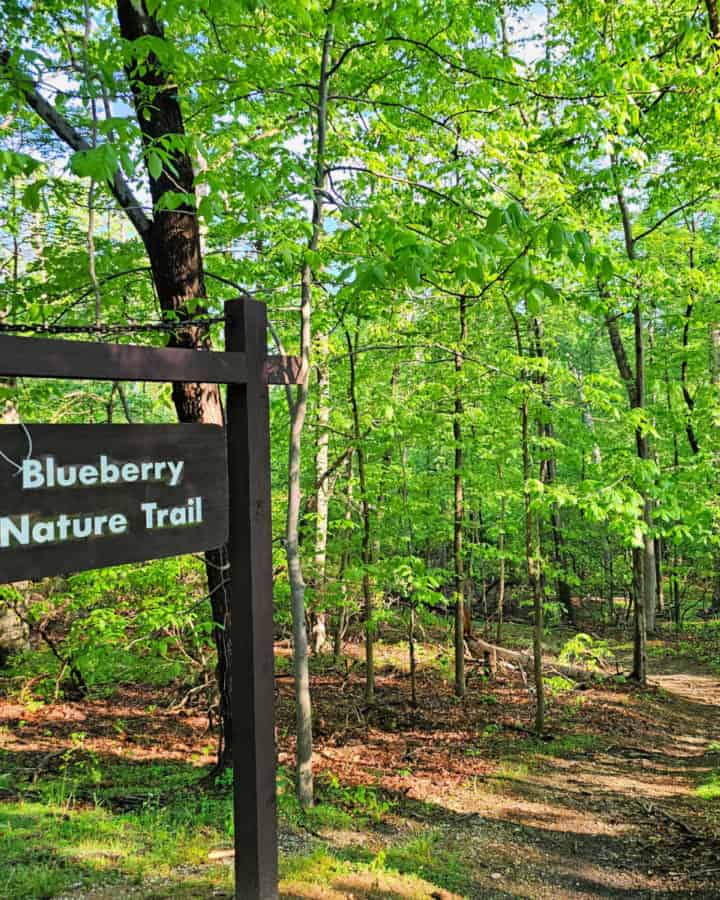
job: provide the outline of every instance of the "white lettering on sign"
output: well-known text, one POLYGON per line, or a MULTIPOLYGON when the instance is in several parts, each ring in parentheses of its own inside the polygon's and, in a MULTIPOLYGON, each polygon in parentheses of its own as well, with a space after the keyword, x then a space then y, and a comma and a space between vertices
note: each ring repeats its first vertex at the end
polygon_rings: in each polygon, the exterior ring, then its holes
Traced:
POLYGON ((159 507, 157 503, 151 502, 141 504, 141 508, 145 514, 145 525, 148 530, 171 527, 179 527, 201 523, 203 520, 202 497, 196 497, 188 500, 186 505, 173 507, 159 507))
POLYGON ((126 533, 128 526, 128 521, 125 515, 118 513, 112 514, 76 516, 61 514, 53 519, 44 519, 33 522, 29 513, 18 517, 0 516, 0 548, 8 548, 14 545, 23 546, 33 544, 55 543, 92 537, 101 537, 107 534, 114 535, 126 533))
MULTIPOLYGON (((19 516, 0 516, 0 549, 7 549, 13 546, 26 546, 124 534, 128 531, 128 519, 124 514, 116 513, 93 515, 68 515, 63 513, 54 518, 34 520, 30 513, 19 516)), ((190 499, 181 506, 161 507, 155 502, 140 503, 146 529, 151 530, 197 525, 203 523, 203 498, 199 496, 190 499)))
MULTIPOLYGON (((160 483, 172 488, 181 484, 185 473, 185 460, 113 461, 107 454, 100 454, 93 463, 60 464, 54 455, 22 460, 19 473, 22 489, 30 491, 66 488, 98 487, 139 483, 160 483)), ((53 514, 32 513, 0 516, 0 550, 15 547, 27 547, 127 534, 132 528, 133 517, 119 512, 108 512, 101 514, 53 514)), ((203 523, 203 496, 182 499, 180 504, 165 507, 149 501, 138 503, 139 522, 148 531, 196 526, 203 523)))
POLYGON ((128 462, 123 464, 111 462, 106 455, 101 455, 97 464, 81 464, 58 465, 53 456, 42 459, 25 459, 21 465, 22 487, 29 490, 47 488, 119 484, 139 482, 165 482, 171 487, 176 487, 182 479, 185 464, 183 460, 167 460, 137 463, 128 462))

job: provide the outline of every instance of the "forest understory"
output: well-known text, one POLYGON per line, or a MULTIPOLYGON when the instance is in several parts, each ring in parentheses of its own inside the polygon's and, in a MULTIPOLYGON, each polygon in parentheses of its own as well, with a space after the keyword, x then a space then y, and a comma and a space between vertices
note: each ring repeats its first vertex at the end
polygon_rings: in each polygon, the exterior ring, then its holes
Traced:
MULTIPOLYGON (((655 898, 720 897, 720 678, 703 660, 702 645, 670 628, 649 645, 651 684, 642 691, 620 676, 585 685, 550 676, 547 730, 541 740, 533 735, 533 700, 519 671, 502 666, 493 680, 485 676, 483 665, 469 662, 468 693, 462 701, 452 698, 451 654, 438 638, 418 645, 418 706, 412 706, 404 645, 389 634, 378 645, 377 699, 371 711, 364 705, 360 643, 347 643, 341 663, 324 656, 312 660, 318 805, 304 813, 296 801, 291 778, 294 715, 288 647, 276 646, 282 898, 569 898, 655 898)), ((18 690, 19 677, 3 678, 0 708, 0 898, 203 898, 232 896, 231 793, 227 778, 200 784, 214 760, 216 740, 201 709, 190 706, 176 712, 177 685, 134 684, 104 698, 43 703, 18 690)), ((619 631, 605 634, 615 670, 626 667, 629 648, 619 631)), ((508 623, 505 645, 527 645, 528 626, 508 623)), ((554 629, 547 639, 551 650, 569 639, 569 629, 554 629)))

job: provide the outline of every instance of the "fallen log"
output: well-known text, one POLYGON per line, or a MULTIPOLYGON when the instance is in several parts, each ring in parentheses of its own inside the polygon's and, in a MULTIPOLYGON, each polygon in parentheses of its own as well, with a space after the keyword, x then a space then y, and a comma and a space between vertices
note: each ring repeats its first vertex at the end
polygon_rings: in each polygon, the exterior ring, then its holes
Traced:
MULTIPOLYGON (((465 641, 469 650, 480 656, 486 654, 513 664, 517 666, 524 672, 534 672, 534 660, 531 651, 514 651, 489 643, 476 636, 466 636, 465 641)), ((552 670, 572 680, 603 680, 611 677, 614 673, 601 669, 596 670, 574 665, 564 664, 554 659, 543 658, 543 668, 552 670)))

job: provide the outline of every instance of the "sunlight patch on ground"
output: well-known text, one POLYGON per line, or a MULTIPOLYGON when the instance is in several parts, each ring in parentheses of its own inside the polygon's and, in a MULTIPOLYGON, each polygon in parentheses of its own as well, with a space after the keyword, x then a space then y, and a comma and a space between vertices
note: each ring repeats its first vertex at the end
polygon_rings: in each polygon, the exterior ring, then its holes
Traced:
POLYGON ((356 872, 336 875, 325 885, 300 883, 295 881, 281 883, 280 897, 284 900, 346 900, 350 897, 360 900, 427 900, 429 896, 441 897, 445 900, 461 900, 460 895, 444 891, 440 891, 433 885, 421 879, 391 874, 367 872, 356 872))

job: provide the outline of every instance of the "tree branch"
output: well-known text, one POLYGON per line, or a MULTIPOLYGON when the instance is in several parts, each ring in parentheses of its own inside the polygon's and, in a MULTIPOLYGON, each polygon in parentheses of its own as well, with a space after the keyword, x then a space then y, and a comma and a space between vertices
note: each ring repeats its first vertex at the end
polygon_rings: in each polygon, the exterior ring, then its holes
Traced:
POLYGON ((701 194, 674 208, 664 215, 651 226, 634 238, 634 244, 651 234, 665 223, 669 219, 678 213, 694 205, 709 196, 710 191, 706 191, 701 194))
POLYGON ((409 186, 425 192, 437 198, 450 203, 456 207, 463 210, 478 219, 484 221, 487 217, 445 193, 421 182, 379 172, 364 166, 347 164, 332 166, 326 170, 327 173, 334 172, 355 172, 367 174, 374 177, 409 186))
POLYGON ((631 407, 635 407, 637 398, 637 385, 630 366, 624 344, 619 329, 617 317, 608 316, 606 319, 606 325, 611 345, 619 373, 626 387, 631 407))
MULTIPOLYGON (((14 79, 19 90, 27 103, 59 138, 74 151, 87 151, 92 149, 91 145, 79 132, 40 92, 36 83, 23 74, 12 71, 9 66, 10 53, 7 49, 0 51, 0 68, 5 69, 14 79)), ((113 176, 107 183, 112 195, 126 214, 140 237, 145 240, 151 226, 151 220, 146 216, 140 203, 118 167, 113 176)))
POLYGON ((342 65, 350 53, 354 50, 363 48, 369 46, 375 45, 378 41, 372 40, 355 43, 350 45, 345 48, 336 61, 326 72, 326 78, 329 79, 342 65))

